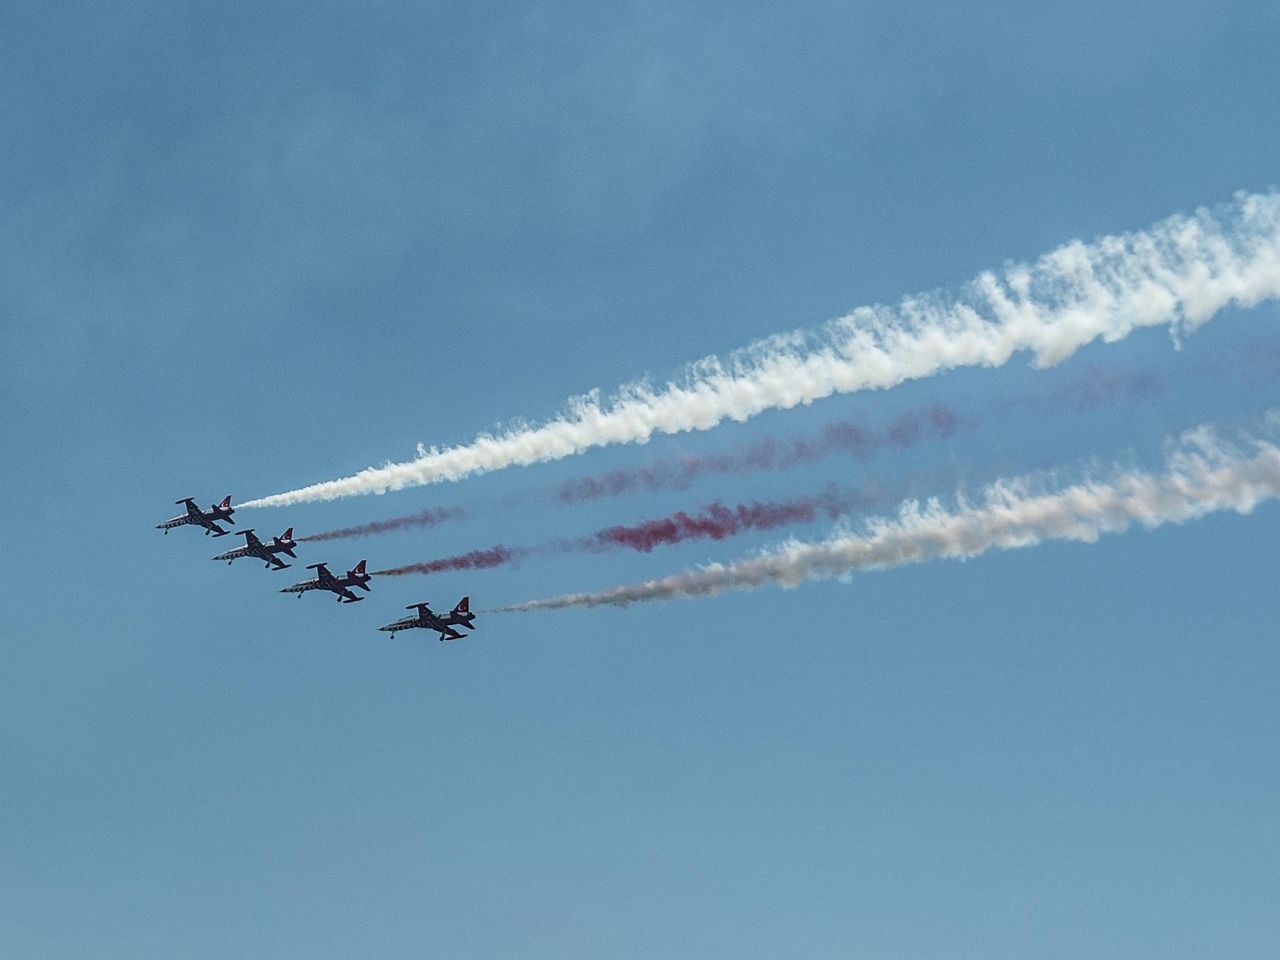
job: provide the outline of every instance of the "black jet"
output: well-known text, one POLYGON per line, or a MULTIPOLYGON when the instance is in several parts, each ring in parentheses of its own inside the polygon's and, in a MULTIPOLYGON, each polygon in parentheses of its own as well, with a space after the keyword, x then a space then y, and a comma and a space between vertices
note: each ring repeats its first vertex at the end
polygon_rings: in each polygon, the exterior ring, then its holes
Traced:
POLYGON ((201 511, 196 505, 193 498, 185 498, 175 502, 186 505, 186 513, 157 525, 157 529, 162 529, 167 533, 171 528, 188 524, 194 524, 204 527, 206 535, 224 536, 229 532, 218 525, 217 521, 224 520, 234 525, 231 517, 234 512, 231 506, 231 497, 227 496, 220 504, 213 505, 208 512, 201 511))
POLYGON ((247 538, 245 544, 214 557, 215 560, 227 560, 228 564, 241 557, 253 557, 264 561, 269 569, 283 569, 291 566, 279 559, 275 554, 282 553, 296 559, 293 549, 296 545, 293 536, 293 528, 289 527, 280 537, 273 537, 270 543, 263 543, 255 534, 252 527, 238 532, 247 538))
POLYGON ((431 611, 427 603, 410 604, 406 609, 417 610, 417 616, 402 619, 378 629, 382 631, 389 631, 394 639, 395 632, 416 628, 423 628, 435 630, 440 634, 439 641, 462 639, 465 635, 452 628, 458 625, 471 629, 475 615, 469 611, 469 597, 463 597, 448 616, 443 617, 431 611))
POLYGON ((364 598, 353 593, 349 588, 355 586, 369 592, 368 582, 372 575, 365 572, 366 561, 362 560, 343 577, 336 577, 328 571, 325 563, 310 565, 306 568, 317 570, 317 576, 312 579, 300 582, 282 589, 281 592, 295 592, 301 597, 302 593, 312 590, 327 590, 338 595, 338 602, 356 602, 364 598))

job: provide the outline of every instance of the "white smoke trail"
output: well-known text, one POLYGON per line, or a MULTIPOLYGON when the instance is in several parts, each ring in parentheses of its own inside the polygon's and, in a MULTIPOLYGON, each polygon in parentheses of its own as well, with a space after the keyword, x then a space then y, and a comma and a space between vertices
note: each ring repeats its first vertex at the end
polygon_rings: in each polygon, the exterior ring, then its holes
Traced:
POLYGON ((655 434, 707 430, 728 419, 742 422, 764 411, 789 408, 834 394, 891 386, 959 366, 1005 364, 1016 351, 1030 351, 1036 366, 1055 365, 1092 340, 1117 341, 1139 327, 1169 324, 1176 336, 1190 333, 1231 303, 1247 307, 1280 295, 1280 193, 1238 195, 1232 205, 1168 219, 1147 231, 1102 238, 1089 245, 1076 240, 1042 257, 1035 265, 1016 264, 975 278, 953 299, 935 293, 906 298, 896 307, 863 307, 813 333, 797 332, 760 341, 722 361, 712 356, 688 367, 682 382, 655 388, 643 382, 625 387, 605 403, 596 392, 571 400, 564 416, 538 426, 518 425, 501 436, 481 435, 468 445, 442 449, 420 447, 417 460, 367 469, 357 474, 242 503, 241 508, 275 506, 393 490, 566 457, 597 446, 647 441, 655 434))
MULTIPOLYGON (((974 557, 989 550, 1032 546, 1048 539, 1094 542, 1101 533, 1120 533, 1136 522, 1148 528, 1191 520, 1215 511, 1230 510, 1247 515, 1260 502, 1280 495, 1280 449, 1263 439, 1245 438, 1240 445, 1225 443, 1211 427, 1203 426, 1183 435, 1167 454, 1164 474, 1155 474, 1134 470, 1119 472, 1104 481, 1084 481, 1056 492, 1045 492, 1034 478, 1005 480, 988 487, 976 505, 961 501, 955 512, 946 511, 937 501, 904 503, 897 517, 870 521, 861 533, 840 533, 821 543, 789 542, 768 553, 726 565, 713 564, 659 579, 595 592, 573 594, 498 608, 493 612, 518 612, 569 607, 626 606, 633 602, 714 595, 729 590, 746 590, 771 582, 790 588, 805 580, 823 580, 861 570, 879 570, 937 559, 974 557)), ((1267 418, 1272 429, 1280 425, 1280 412, 1272 411, 1267 418)))

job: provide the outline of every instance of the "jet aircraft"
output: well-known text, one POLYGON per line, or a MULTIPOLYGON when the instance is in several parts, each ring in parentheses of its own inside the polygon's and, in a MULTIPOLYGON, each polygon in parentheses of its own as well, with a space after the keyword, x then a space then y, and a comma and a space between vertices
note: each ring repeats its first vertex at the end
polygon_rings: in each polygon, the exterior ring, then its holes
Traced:
POLYGON ((469 597, 463 597, 448 615, 443 617, 431 611, 427 603, 410 604, 406 609, 417 610, 417 616, 402 619, 378 629, 390 632, 393 639, 396 632, 414 628, 423 628, 435 630, 440 634, 439 641, 462 639, 465 635, 454 629, 458 624, 472 630, 475 614, 469 611, 469 597))
POLYGON ((365 572, 366 561, 362 560, 344 576, 336 577, 329 572, 325 563, 309 565, 307 569, 317 570, 317 576, 282 589, 281 592, 294 592, 300 596, 306 591, 319 589, 331 591, 338 595, 338 602, 356 602, 364 598, 353 593, 349 588, 356 585, 367 592, 371 590, 367 585, 371 575, 365 572))
POLYGON ((280 537, 273 537, 271 543, 263 543, 255 534, 252 527, 238 532, 247 538, 245 544, 214 557, 215 560, 227 560, 229 565, 236 559, 244 557, 252 557, 265 561, 267 568, 280 570, 291 566, 279 559, 275 554, 282 553, 296 559, 293 549, 296 545, 293 539, 293 528, 289 527, 280 537))
POLYGON ((157 525, 157 529, 163 529, 166 535, 171 528, 188 524, 195 524, 204 527, 206 535, 223 536, 229 532, 218 525, 217 521, 222 520, 235 524, 231 517, 234 511, 230 505, 232 497, 228 496, 219 504, 213 505, 208 512, 202 511, 196 506, 193 498, 185 498, 175 502, 186 505, 186 513, 157 525))

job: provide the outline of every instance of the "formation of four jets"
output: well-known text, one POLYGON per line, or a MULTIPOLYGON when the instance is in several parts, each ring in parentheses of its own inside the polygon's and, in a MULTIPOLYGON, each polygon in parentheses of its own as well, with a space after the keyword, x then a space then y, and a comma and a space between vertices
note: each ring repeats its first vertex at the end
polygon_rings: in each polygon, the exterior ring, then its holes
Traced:
MULTIPOLYGON (((460 639, 466 635, 456 630, 457 625, 473 630, 474 614, 469 611, 469 597, 463 597, 448 615, 437 614, 425 603, 410 604, 406 609, 418 611, 415 616, 404 618, 378 629, 390 632, 393 638, 396 632, 416 628, 422 628, 438 631, 440 641, 460 639)), ((370 593, 369 581, 372 575, 366 572, 366 561, 362 560, 343 576, 334 576, 324 563, 311 564, 306 569, 316 571, 316 576, 284 588, 280 591, 299 595, 312 590, 323 590, 335 593, 339 603, 351 603, 364 599, 352 591, 353 586, 370 593)), ((212 558, 230 563, 239 558, 252 557, 263 561, 268 569, 280 570, 291 566, 280 559, 279 553, 295 559, 293 530, 291 526, 280 536, 265 542, 256 536, 252 528, 238 532, 246 538, 244 544, 212 558)), ((206 536, 224 536, 231 532, 220 526, 220 521, 234 525, 231 497, 227 496, 220 504, 212 505, 208 511, 201 510, 192 498, 184 498, 175 502, 186 507, 185 513, 157 525, 167 534, 171 528, 186 525, 195 525, 204 528, 206 536)))

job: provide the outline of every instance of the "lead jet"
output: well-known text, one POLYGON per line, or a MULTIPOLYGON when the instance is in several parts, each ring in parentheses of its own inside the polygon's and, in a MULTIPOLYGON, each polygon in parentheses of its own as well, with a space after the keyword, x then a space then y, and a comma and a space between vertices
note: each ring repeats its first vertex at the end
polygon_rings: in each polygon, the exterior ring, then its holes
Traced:
POLYGON ((223 536, 229 532, 218 525, 217 521, 222 520, 235 524, 231 517, 234 511, 230 505, 232 497, 228 496, 219 504, 213 505, 208 512, 201 511, 196 505, 193 498, 185 498, 175 502, 186 505, 186 513, 157 525, 157 529, 163 529, 167 535, 170 528, 188 524, 193 524, 205 527, 205 535, 223 536))
POLYGON ((417 616, 402 619, 378 629, 382 631, 389 631, 394 639, 395 632, 416 628, 423 628, 435 630, 440 634, 439 641, 462 639, 465 635, 452 628, 458 625, 465 626, 468 630, 474 629, 472 625, 475 615, 469 611, 469 597, 463 597, 448 616, 441 616, 431 611, 427 603, 410 604, 406 609, 417 610, 417 616))
POLYGON ((336 577, 328 571, 326 564, 320 563, 307 566, 317 571, 317 576, 282 589, 281 592, 294 592, 300 596, 307 591, 320 589, 329 591, 338 595, 338 602, 356 602, 364 598, 353 593, 349 588, 355 586, 368 592, 370 589, 367 584, 372 575, 365 572, 366 561, 362 560, 344 576, 336 577))
POLYGON ((271 543, 263 543, 255 534, 252 527, 238 532, 247 538, 243 545, 216 556, 215 560, 227 560, 229 565, 236 559, 244 557, 252 557, 265 561, 267 567, 276 570, 287 568, 291 565, 283 562, 275 555, 282 552, 296 559, 293 549, 296 545, 293 539, 293 528, 289 527, 280 537, 273 537, 271 543))

